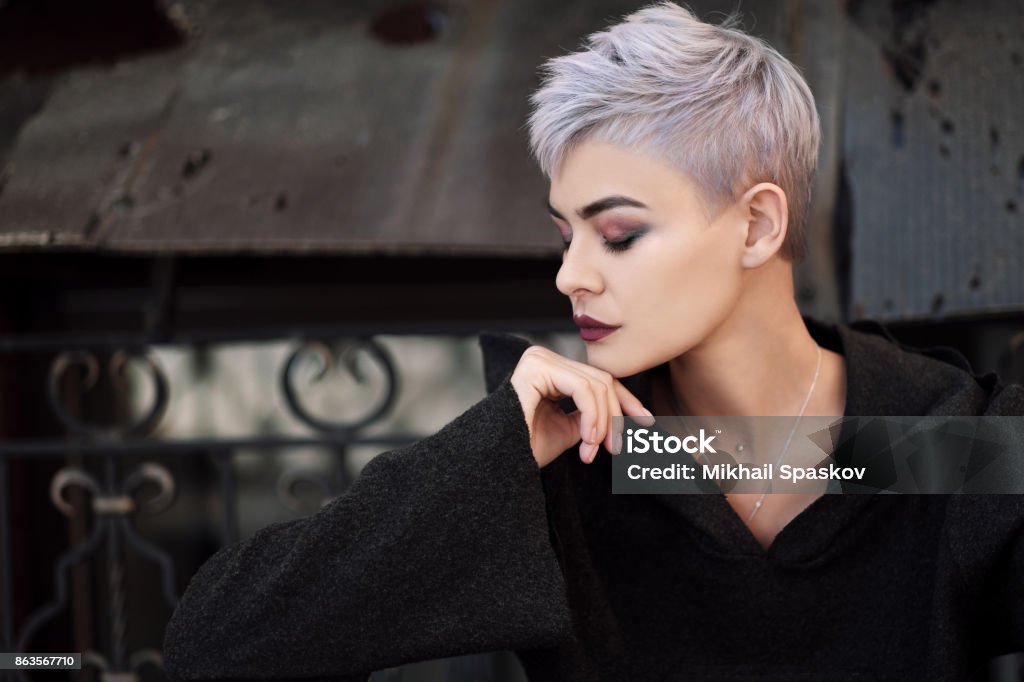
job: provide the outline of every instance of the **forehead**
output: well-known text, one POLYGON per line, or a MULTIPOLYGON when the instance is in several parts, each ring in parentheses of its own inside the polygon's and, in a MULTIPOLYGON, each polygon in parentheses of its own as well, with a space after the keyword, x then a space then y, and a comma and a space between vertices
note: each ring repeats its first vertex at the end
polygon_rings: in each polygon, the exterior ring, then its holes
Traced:
POLYGON ((584 205, 607 196, 626 196, 646 204, 653 211, 699 209, 699 199, 695 185, 690 177, 656 155, 603 141, 584 140, 570 150, 556 173, 552 176, 549 195, 550 204, 561 211, 574 211, 584 205))

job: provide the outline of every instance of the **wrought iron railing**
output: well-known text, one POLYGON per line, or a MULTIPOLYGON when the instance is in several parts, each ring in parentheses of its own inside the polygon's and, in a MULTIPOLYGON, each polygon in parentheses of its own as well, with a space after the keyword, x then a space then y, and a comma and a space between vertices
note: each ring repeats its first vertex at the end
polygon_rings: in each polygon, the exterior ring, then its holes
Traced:
MULTIPOLYGON (((159 583, 151 592, 170 612, 176 606, 182 581, 169 550, 143 535, 136 523, 140 517, 165 513, 174 503, 177 484, 174 473, 164 462, 206 456, 215 468, 221 497, 222 544, 239 539, 238 486, 231 460, 237 451, 253 449, 268 451, 314 446, 330 450, 339 460, 338 475, 329 480, 318 472, 288 467, 277 476, 276 495, 286 509, 307 510, 295 490, 303 486, 316 490, 321 505, 339 495, 351 481, 343 463, 351 447, 371 446, 380 452, 416 441, 414 434, 369 435, 367 430, 384 422, 399 394, 399 376, 388 348, 370 336, 351 339, 308 339, 296 342, 277 372, 278 392, 289 415, 308 428, 309 435, 259 435, 236 437, 153 438, 165 415, 169 404, 170 381, 149 347, 109 340, 90 349, 56 350, 49 345, 7 344, 0 362, 25 352, 52 351, 47 372, 46 407, 64 434, 56 437, 0 440, 0 547, 1 651, 38 652, 40 631, 71 605, 70 569, 79 563, 103 560, 106 576, 107 646, 82 652, 83 673, 105 682, 163 678, 159 643, 131 651, 126 641, 128 592, 125 553, 130 550, 150 562, 158 569, 159 583), (20 548, 11 546, 10 465, 14 462, 52 462, 70 458, 74 461, 57 470, 50 482, 50 502, 69 520, 89 523, 84 538, 61 552, 52 571, 52 597, 15 623, 13 561, 20 548), (320 382, 337 363, 358 383, 365 382, 357 357, 372 362, 383 382, 376 399, 363 404, 359 415, 347 420, 330 420, 314 414, 303 401, 303 387, 296 382, 297 369, 304 363, 313 362, 311 380, 320 382), (125 394, 131 391, 128 368, 134 366, 149 383, 150 404, 134 413, 125 409, 125 394), (116 418, 100 422, 83 416, 81 395, 96 393, 116 418), (72 407, 70 397, 78 397, 79 407, 72 407)), ((459 679, 491 679, 489 662, 470 657, 451 664, 459 679)), ((0 671, 0 680, 32 681, 36 671, 0 671)), ((401 669, 379 672, 379 679, 402 680, 401 669)))

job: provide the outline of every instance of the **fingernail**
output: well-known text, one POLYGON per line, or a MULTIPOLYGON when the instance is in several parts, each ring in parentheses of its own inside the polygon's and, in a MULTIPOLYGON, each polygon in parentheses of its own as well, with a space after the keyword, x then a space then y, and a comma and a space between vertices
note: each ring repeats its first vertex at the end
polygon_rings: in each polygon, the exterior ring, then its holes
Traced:
POLYGON ((587 442, 592 444, 596 441, 597 434, 596 424, 591 430, 587 442))
POLYGON ((646 408, 643 409, 645 410, 643 410, 646 415, 650 417, 654 417, 653 416, 652 412, 646 408))

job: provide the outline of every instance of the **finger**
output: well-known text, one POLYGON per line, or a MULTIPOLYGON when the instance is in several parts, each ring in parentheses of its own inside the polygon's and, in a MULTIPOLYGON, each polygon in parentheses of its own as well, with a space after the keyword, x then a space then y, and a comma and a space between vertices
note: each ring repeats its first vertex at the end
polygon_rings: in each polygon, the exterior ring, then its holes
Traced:
POLYGON ((635 396, 619 381, 603 370, 578 362, 580 370, 593 377, 607 387, 608 399, 608 413, 605 432, 602 439, 606 448, 610 453, 617 454, 621 449, 621 441, 624 424, 623 414, 630 414, 636 422, 644 426, 652 426, 655 421, 650 411, 645 408, 640 400, 635 396))
POLYGON ((621 441, 621 434, 623 426, 623 412, 614 383, 615 379, 609 380, 608 398, 609 411, 608 428, 608 432, 605 441, 605 446, 608 451, 613 454, 618 454, 621 441))
POLYGON ((612 390, 605 382, 598 378, 591 378, 591 385, 595 395, 595 399, 599 412, 597 419, 597 433, 591 448, 588 463, 593 462, 595 458, 601 443, 606 441, 610 430, 610 418, 611 410, 610 401, 616 400, 612 390))
MULTIPOLYGON (((616 426, 616 418, 622 418, 622 412, 614 385, 615 379, 607 372, 583 363, 577 363, 580 370, 590 376, 595 383, 599 404, 602 392, 605 397, 604 403, 605 409, 600 422, 601 427, 597 442, 603 442, 608 452, 613 452, 615 448, 616 426)), ((598 448, 594 448, 594 457, 598 448)))
POLYGON ((593 450, 596 446, 582 441, 579 447, 580 458, 583 463, 588 464, 592 461, 593 450))
MULTIPOLYGON (((615 424, 616 416, 621 417, 621 411, 611 375, 603 373, 594 379, 596 389, 599 393, 598 399, 600 404, 604 409, 600 423, 601 427, 599 437, 599 442, 604 444, 607 450, 611 452, 614 446, 615 424)), ((594 457, 598 449, 594 448, 594 457)))
MULTIPOLYGON (((581 432, 582 428, 581 424, 583 415, 581 411, 577 409, 567 415, 570 425, 566 428, 569 432, 577 435, 581 432)), ((574 445, 578 441, 574 440, 570 445, 574 445)))
MULTIPOLYGON (((600 409, 589 378, 586 374, 565 365, 560 365, 552 368, 548 375, 554 389, 559 394, 571 397, 581 415, 579 419, 579 432, 581 440, 586 444, 593 443, 596 438, 600 409)), ((590 450, 583 450, 581 444, 581 458, 590 450)))
MULTIPOLYGON (((613 397, 608 394, 613 392, 606 379, 602 376, 600 371, 580 363, 572 362, 570 369, 579 373, 587 382, 593 396, 596 411, 593 425, 597 429, 584 439, 588 444, 596 446, 604 440, 608 429, 609 399, 613 397)), ((591 447, 590 458, 592 462, 592 455, 596 454, 597 447, 591 447)))
POLYGON ((596 407, 594 421, 594 429, 591 434, 592 438, 590 442, 583 441, 580 446, 580 456, 582 461, 588 464, 593 462, 604 436, 606 429, 605 423, 607 418, 607 400, 601 389, 590 382, 590 390, 596 407))

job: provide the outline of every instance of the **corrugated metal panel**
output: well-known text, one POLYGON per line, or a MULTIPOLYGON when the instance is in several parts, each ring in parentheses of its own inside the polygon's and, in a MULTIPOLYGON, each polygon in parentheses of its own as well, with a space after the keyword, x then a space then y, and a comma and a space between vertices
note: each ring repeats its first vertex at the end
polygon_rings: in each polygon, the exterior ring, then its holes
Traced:
POLYGON ((851 314, 889 320, 1024 310, 1024 269, 1019 261, 1024 253, 1024 120, 1019 113, 1024 96, 1024 5, 1010 0, 969 3, 946 0, 901 4, 872 0, 854 4, 856 21, 848 37, 848 72, 845 102, 845 165, 852 202, 851 314), (902 10, 900 16, 889 15, 890 7, 902 10))

